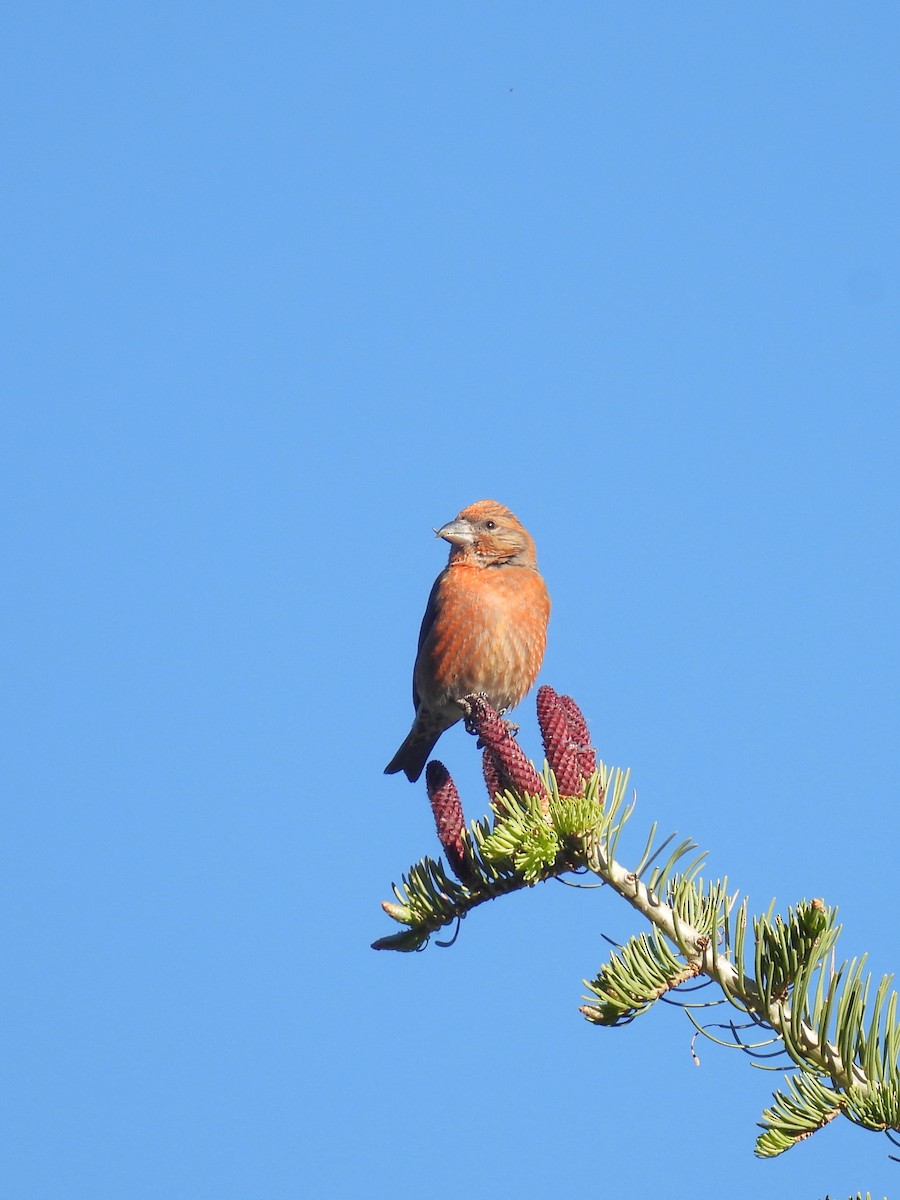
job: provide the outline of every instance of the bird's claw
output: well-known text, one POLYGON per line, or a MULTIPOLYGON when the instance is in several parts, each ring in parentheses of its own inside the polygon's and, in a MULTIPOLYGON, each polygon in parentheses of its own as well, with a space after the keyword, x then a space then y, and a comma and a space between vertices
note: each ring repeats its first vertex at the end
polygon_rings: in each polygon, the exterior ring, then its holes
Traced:
POLYGON ((463 720, 466 731, 473 735, 477 733, 478 701, 487 702, 487 695, 483 693, 473 693, 460 698, 457 702, 464 714, 463 720))

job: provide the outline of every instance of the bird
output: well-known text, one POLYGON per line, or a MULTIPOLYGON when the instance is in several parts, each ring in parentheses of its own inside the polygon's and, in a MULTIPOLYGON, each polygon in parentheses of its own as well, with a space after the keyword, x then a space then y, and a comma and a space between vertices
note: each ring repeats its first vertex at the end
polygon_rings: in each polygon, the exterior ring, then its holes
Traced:
POLYGON ((417 781, 440 735, 466 715, 460 701, 469 694, 481 693, 500 713, 517 705, 532 687, 543 660, 551 603, 546 584, 538 569, 534 540, 509 508, 493 500, 480 500, 461 510, 456 518, 435 530, 436 536, 450 543, 449 561, 432 586, 421 626, 413 674, 413 700, 415 716, 409 733, 385 769, 385 775, 403 771, 411 782, 417 781))

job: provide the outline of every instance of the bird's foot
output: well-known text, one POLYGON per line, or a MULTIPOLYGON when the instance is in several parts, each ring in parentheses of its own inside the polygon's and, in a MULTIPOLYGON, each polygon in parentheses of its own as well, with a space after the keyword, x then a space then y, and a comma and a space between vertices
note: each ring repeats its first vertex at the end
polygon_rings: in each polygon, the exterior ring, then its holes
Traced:
MULTIPOLYGON (((482 705, 490 703, 485 692, 466 695, 457 701, 464 714, 463 720, 465 729, 470 734, 475 736, 478 732, 477 725, 482 705)), ((480 742, 478 748, 482 748, 480 742)))
POLYGON ((512 720, 505 717, 505 713, 509 710, 505 709, 499 710, 499 714, 508 733, 514 737, 519 733, 520 726, 512 720))
MULTIPOLYGON (((464 714, 463 718, 465 730, 472 735, 478 735, 478 727, 484 711, 484 706, 491 707, 490 700, 485 692, 468 694, 457 701, 464 714)), ((519 725, 504 716, 507 710, 503 709, 498 712, 505 730, 509 737, 515 738, 519 731, 519 725)), ((477 748, 482 749, 484 744, 480 739, 477 743, 477 748)))

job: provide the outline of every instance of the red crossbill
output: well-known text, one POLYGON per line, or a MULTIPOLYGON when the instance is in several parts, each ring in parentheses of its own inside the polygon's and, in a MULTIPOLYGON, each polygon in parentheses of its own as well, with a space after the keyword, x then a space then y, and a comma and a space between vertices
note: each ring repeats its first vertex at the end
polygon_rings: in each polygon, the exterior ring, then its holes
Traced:
POLYGON ((499 712, 517 705, 535 682, 544 654, 551 599, 538 569, 534 541, 511 511, 495 501, 483 500, 470 505, 435 533, 451 544, 448 563, 433 585, 421 626, 413 676, 414 719, 411 730, 384 772, 390 774, 404 771, 411 782, 417 780, 439 736, 465 715, 458 701, 469 694, 482 693, 499 712))

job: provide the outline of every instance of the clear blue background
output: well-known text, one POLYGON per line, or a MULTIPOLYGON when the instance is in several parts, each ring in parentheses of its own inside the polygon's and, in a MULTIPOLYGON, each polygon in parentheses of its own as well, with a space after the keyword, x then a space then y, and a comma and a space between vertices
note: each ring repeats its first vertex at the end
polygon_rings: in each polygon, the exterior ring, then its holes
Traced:
MULTIPOLYGON (((754 1126, 778 1079, 707 1043, 693 1065, 688 1020, 665 1008, 620 1031, 593 1030, 577 1014, 583 979, 640 923, 614 895, 549 885, 473 913, 454 948, 401 957, 368 949, 394 927, 378 906, 409 863, 438 849, 423 787, 381 773, 411 721, 409 678, 421 609, 446 552, 430 530, 482 496, 508 503, 534 534, 555 605, 542 679, 581 701, 603 759, 631 767, 639 801, 632 850, 652 820, 697 840, 758 909, 816 895, 841 906, 846 956, 869 951, 876 973, 900 967, 897 927, 900 516, 900 9, 894 4, 327 3, 31 3, 8 8, 2 32, 3 489, 5 638, 2 871, 2 1194, 21 1200, 337 1197, 480 1193, 812 1197, 899 1188, 887 1141, 839 1122, 774 1163, 753 1159, 754 1126)), ((458 726, 440 744, 473 818, 485 810, 473 743, 458 726)), ((524 746, 540 758, 532 699, 519 710, 524 746)))

